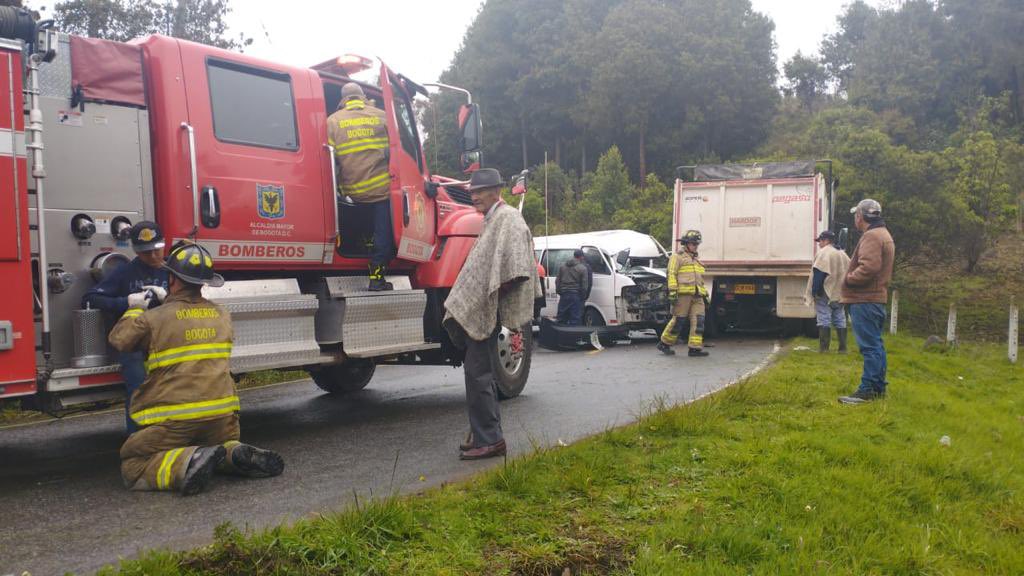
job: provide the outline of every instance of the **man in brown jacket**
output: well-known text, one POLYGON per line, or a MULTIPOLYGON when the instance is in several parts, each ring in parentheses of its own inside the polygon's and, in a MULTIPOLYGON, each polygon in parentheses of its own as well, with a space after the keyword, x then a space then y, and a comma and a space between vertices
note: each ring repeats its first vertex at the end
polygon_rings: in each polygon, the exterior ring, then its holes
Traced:
POLYGON ((886 315, 887 289, 892 276, 895 249, 894 242, 882 219, 880 203, 871 199, 865 199, 850 211, 855 215, 855 227, 863 233, 851 259, 841 287, 841 300, 849 309, 856 341, 863 357, 863 372, 860 386, 852 395, 839 397, 839 402, 845 404, 859 404, 886 396, 887 359, 882 336, 886 315))
POLYGON ((212 256, 203 248, 193 244, 180 244, 171 251, 164 265, 170 276, 168 296, 160 307, 148 310, 138 307, 129 307, 108 336, 110 344, 121 352, 138 351, 146 354, 146 378, 132 396, 130 417, 141 428, 129 437, 120 450, 122 476, 126 487, 133 490, 174 490, 186 495, 198 493, 208 485, 214 470, 251 477, 276 476, 282 472, 285 463, 277 453, 239 442, 239 400, 229 369, 233 332, 229 312, 201 296, 201 285, 221 286, 225 280, 214 272, 212 256))

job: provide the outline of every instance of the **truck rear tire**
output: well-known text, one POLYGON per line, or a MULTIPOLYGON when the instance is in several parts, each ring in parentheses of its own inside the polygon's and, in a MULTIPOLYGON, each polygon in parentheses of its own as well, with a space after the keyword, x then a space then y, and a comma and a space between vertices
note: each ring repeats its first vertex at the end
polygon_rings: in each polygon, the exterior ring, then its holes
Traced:
POLYGON ((492 364, 494 368, 494 374, 500 400, 510 399, 519 395, 525 386, 530 372, 533 344, 532 340, 533 336, 531 326, 525 325, 520 332, 522 339, 522 352, 518 355, 513 354, 511 350, 512 332, 503 326, 498 335, 496 345, 491 351, 492 364))
POLYGON ((366 387, 375 373, 376 364, 372 360, 358 359, 353 359, 342 363, 307 369, 316 386, 331 394, 345 394, 360 391, 366 387))

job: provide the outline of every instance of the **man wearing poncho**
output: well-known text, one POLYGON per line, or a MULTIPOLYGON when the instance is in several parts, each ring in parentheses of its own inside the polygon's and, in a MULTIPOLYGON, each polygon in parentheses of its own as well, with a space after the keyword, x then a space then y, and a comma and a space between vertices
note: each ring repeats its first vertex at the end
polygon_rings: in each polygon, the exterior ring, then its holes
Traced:
MULTIPOLYGON (((465 349, 464 369, 470 432, 466 442, 460 448, 460 459, 478 459, 503 455, 506 451, 506 444, 502 434, 497 390, 491 353, 502 326, 517 332, 532 320, 533 302, 539 291, 532 236, 520 213, 501 201, 502 178, 496 169, 480 169, 472 175, 469 188, 474 207, 485 216, 483 229, 472 249, 445 303, 446 313, 443 324, 456 346, 465 349)), ((513 342, 521 346, 522 338, 514 338, 513 342)))

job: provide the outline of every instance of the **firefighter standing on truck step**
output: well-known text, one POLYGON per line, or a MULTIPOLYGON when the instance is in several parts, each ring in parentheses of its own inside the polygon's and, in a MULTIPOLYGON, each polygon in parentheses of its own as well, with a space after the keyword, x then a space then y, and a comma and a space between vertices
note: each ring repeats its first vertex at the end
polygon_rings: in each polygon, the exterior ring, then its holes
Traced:
POLYGON ((338 110, 328 118, 328 131, 329 145, 333 148, 339 172, 339 195, 350 198, 353 202, 372 205, 374 229, 372 250, 370 255, 368 291, 392 290, 392 284, 385 281, 386 265, 395 255, 390 203, 389 144, 384 112, 368 103, 362 88, 358 83, 350 82, 343 86, 338 110))
POLYGON ((685 326, 689 325, 688 349, 688 357, 703 357, 709 355, 703 348, 703 336, 705 320, 705 299, 708 293, 703 281, 704 267, 698 256, 698 248, 702 240, 700 232, 695 230, 689 230, 678 240, 683 248, 682 252, 674 253, 669 260, 667 274, 669 298, 673 303, 673 315, 662 334, 657 349, 666 355, 674 355, 673 345, 677 342, 685 326))
POLYGON ((196 244, 180 243, 171 250, 163 266, 170 272, 169 295, 159 308, 129 307, 109 335, 109 343, 120 351, 140 350, 147 353, 145 380, 133 396, 131 417, 140 427, 123 445, 120 451, 122 476, 126 487, 133 490, 174 490, 186 495, 198 493, 208 485, 214 471, 253 477, 277 476, 283 471, 284 463, 279 454, 239 442, 239 400, 229 369, 233 332, 229 312, 201 296, 201 285, 220 286, 225 282, 214 270, 210 253, 196 244))
MULTIPOLYGON (((163 260, 162 254, 165 243, 164 237, 158 225, 150 221, 140 221, 131 227, 129 235, 132 247, 137 256, 129 262, 123 263, 93 287, 83 296, 82 307, 102 310, 114 319, 120 318, 129 307, 145 309, 156 306, 166 298, 168 283, 168 272, 162 268, 163 260)), ((138 428, 129 416, 131 409, 131 396, 145 379, 144 354, 136 351, 120 353, 118 358, 126 391, 125 412, 126 430, 129 435, 138 428)))

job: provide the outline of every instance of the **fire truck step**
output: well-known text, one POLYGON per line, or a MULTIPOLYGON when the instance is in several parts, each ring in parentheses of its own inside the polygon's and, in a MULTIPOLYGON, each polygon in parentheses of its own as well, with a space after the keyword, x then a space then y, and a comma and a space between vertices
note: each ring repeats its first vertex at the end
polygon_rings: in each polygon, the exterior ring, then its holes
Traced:
POLYGON ((345 355, 355 358, 368 358, 398 353, 419 351, 437 347, 424 341, 423 318, 427 300, 425 291, 411 289, 410 279, 405 276, 388 276, 387 280, 394 285, 395 290, 382 292, 370 292, 366 290, 368 282, 367 277, 351 276, 325 278, 319 293, 321 299, 317 322, 317 339, 322 343, 341 343, 345 355))

